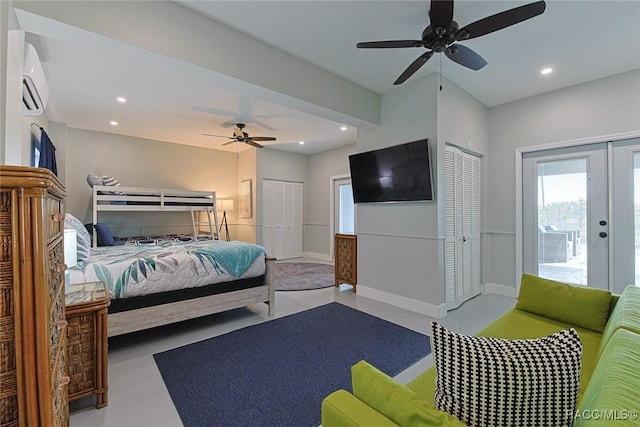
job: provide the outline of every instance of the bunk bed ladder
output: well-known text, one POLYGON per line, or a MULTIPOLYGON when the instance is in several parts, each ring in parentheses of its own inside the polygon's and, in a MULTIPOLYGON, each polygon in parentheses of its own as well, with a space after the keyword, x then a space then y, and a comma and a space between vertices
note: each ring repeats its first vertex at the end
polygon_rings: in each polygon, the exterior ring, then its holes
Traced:
POLYGON ((199 236, 200 225, 207 225, 209 230, 209 237, 213 240, 218 240, 219 238, 217 231, 218 229, 218 221, 217 214, 216 210, 212 207, 202 208, 195 208, 191 207, 191 215, 194 239, 197 240, 199 236), (199 212, 206 212, 206 221, 201 221, 199 217, 199 212), (214 220, 212 223, 212 215, 214 220))

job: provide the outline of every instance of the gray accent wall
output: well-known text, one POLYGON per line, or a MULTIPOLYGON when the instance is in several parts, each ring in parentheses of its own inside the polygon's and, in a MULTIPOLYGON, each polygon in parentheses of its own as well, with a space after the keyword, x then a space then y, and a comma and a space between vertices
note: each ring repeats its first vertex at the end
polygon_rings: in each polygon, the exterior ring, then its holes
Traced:
POLYGON ((489 132, 488 109, 455 84, 437 74, 432 74, 421 79, 411 82, 383 95, 381 110, 381 126, 374 130, 358 130, 357 152, 395 145, 423 138, 429 138, 435 191, 435 202, 359 204, 357 212, 358 255, 358 284, 360 288, 372 293, 371 297, 382 299, 391 298, 399 305, 435 316, 444 316, 444 150, 445 144, 451 144, 485 158, 489 151, 489 132))
POLYGON ((517 148, 532 147, 602 137, 605 142, 607 136, 640 130, 640 69, 626 73, 582 84, 491 108, 489 112, 491 143, 487 172, 489 176, 486 195, 490 203, 487 207, 486 223, 486 242, 484 254, 484 282, 513 287, 520 279, 516 277, 515 206, 515 194, 522 189, 515 189, 515 153, 517 148))
MULTIPOLYGON (((358 288, 370 288, 375 292, 394 295, 438 306, 442 292, 438 277, 440 253, 443 245, 438 236, 438 215, 437 202, 414 202, 410 203, 362 203, 357 206, 358 260, 358 288)), ((383 95, 381 107, 381 126, 373 130, 357 130, 357 152, 363 152, 426 138, 430 141, 432 159, 437 158, 437 78, 434 74, 404 85, 383 95)))

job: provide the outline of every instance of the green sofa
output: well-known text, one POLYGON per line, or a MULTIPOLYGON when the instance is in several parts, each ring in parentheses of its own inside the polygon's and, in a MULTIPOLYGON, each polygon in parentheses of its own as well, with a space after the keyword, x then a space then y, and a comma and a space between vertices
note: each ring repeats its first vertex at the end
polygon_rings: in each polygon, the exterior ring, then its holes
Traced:
MULTIPOLYGON (((606 426, 640 426, 638 415, 640 411, 640 287, 628 286, 620 296, 604 291, 571 286, 523 274, 518 302, 515 306, 480 332, 478 336, 511 339, 531 339, 549 335, 564 329, 574 328, 580 337, 583 347, 579 394, 573 426, 597 427, 606 426)), ((404 387, 380 372, 371 374, 374 368, 361 362, 352 369, 353 393, 341 389, 326 397, 322 404, 322 427, 350 426, 463 426, 455 417, 435 409, 434 399, 436 371, 433 366, 404 387)))

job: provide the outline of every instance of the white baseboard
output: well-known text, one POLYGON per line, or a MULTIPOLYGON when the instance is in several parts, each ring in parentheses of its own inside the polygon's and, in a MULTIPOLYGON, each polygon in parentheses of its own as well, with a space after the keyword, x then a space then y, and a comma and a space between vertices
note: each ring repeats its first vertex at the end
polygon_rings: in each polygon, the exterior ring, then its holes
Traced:
POLYGON ((375 289, 367 286, 357 285, 357 294, 361 296, 392 305, 411 311, 431 317, 439 319, 444 317, 447 313, 446 304, 436 305, 393 294, 375 289))
POLYGON ((507 297, 516 298, 516 290, 514 287, 503 285, 492 283, 485 283, 483 289, 483 294, 492 294, 499 295, 507 297))
POLYGON ((324 261, 331 261, 330 255, 321 253, 313 252, 303 252, 303 257, 308 257, 313 258, 320 259, 324 261))

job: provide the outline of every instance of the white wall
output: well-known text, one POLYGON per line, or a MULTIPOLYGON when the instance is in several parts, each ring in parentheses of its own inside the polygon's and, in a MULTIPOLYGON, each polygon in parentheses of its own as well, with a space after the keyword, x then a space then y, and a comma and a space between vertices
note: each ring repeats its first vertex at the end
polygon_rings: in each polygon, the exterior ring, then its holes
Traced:
POLYGON ((5 164, 5 143, 6 139, 5 132, 6 128, 7 80, 7 49, 8 33, 10 26, 9 22, 10 14, 14 12, 9 6, 10 2, 0 1, 0 164, 5 164))
POLYGON ((243 151, 238 155, 239 163, 237 183, 237 189, 239 189, 240 183, 245 180, 250 179, 252 183, 252 216, 249 218, 241 218, 239 211, 239 200, 236 193, 233 215, 236 217, 237 224, 231 236, 231 240, 239 240, 252 243, 257 243, 256 220, 257 216, 256 193, 256 172, 257 150, 250 148, 243 151))
POLYGON ((485 263, 484 281, 513 288, 520 279, 516 277, 515 216, 515 148, 530 147, 596 137, 609 135, 640 130, 640 69, 619 75, 582 84, 491 108, 489 112, 491 142, 488 166, 489 181, 486 196, 490 202, 486 217, 487 240, 484 253, 485 263))
POLYGON ((306 199, 305 210, 307 212, 304 233, 304 245, 303 252, 328 259, 330 255, 330 245, 332 237, 330 227, 332 213, 330 204, 332 184, 331 176, 350 175, 348 156, 356 152, 356 143, 346 146, 322 152, 309 157, 309 183, 304 189, 308 196, 306 199))
MULTIPOLYGON (((91 222, 92 210, 92 192, 85 179, 88 173, 115 176, 123 186, 155 187, 197 190, 212 190, 225 197, 237 198, 238 161, 235 153, 103 133, 69 128, 68 133, 66 170, 67 174, 66 184, 67 190, 66 209, 85 223, 91 222)), ((188 213, 125 213, 105 212, 100 215, 99 221, 108 224, 116 236, 191 232, 191 221, 188 213)), ((230 217, 230 223, 234 224, 234 217, 230 217)))

